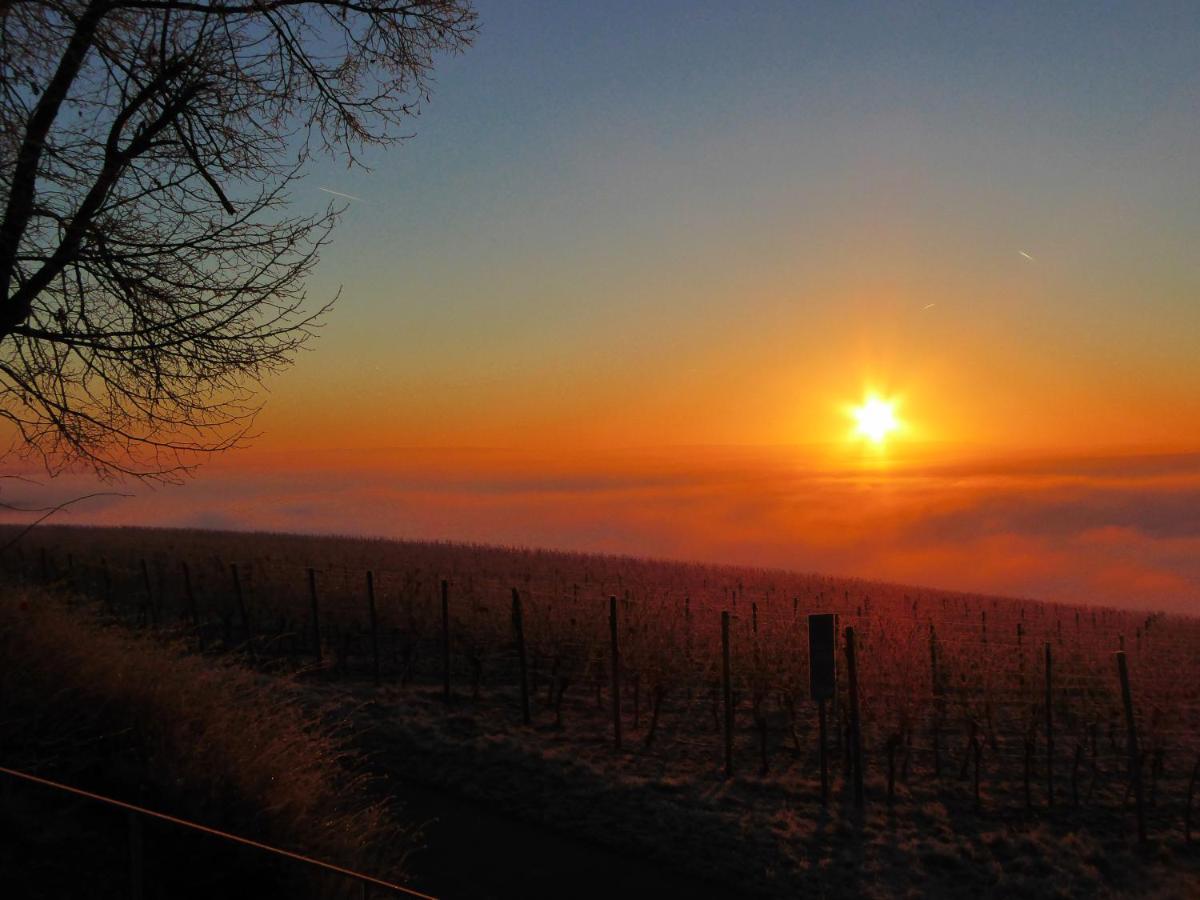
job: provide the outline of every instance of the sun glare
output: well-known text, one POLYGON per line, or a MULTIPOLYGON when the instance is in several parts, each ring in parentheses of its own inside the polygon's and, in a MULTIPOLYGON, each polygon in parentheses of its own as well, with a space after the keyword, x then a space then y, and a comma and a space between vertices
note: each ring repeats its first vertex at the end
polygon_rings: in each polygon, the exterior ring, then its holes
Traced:
POLYGON ((866 398, 863 404, 852 409, 852 414, 856 422, 856 434, 866 438, 876 444, 882 444, 888 435, 900 426, 895 414, 895 403, 884 400, 877 396, 871 395, 866 398))

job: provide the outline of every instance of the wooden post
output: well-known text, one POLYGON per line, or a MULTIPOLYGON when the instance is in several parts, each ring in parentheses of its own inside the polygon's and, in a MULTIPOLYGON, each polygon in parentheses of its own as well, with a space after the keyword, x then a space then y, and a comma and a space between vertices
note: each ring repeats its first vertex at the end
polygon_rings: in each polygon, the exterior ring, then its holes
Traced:
MULTIPOLYGON (((1031 782, 1035 749, 1036 735, 1034 734, 1026 738, 1024 757, 1024 775, 1023 782, 1024 788, 1025 808, 1027 813, 1032 812, 1032 801, 1031 782)), ((1033 730, 1036 731, 1036 723, 1033 730)))
POLYGON ((1085 751, 1085 746, 1082 742, 1076 744, 1072 765, 1070 785, 1071 789, 1071 803, 1074 808, 1078 808, 1080 803, 1078 785, 1080 768, 1083 762, 1085 751))
POLYGON ((144 891, 143 837, 141 820, 138 813, 131 810, 127 812, 130 855, 130 895, 133 900, 143 900, 144 891))
POLYGON ((935 701, 940 696, 939 683, 937 638, 935 627, 932 623, 930 626, 930 649, 931 683, 931 694, 935 701))
POLYGON ((181 565, 184 582, 185 596, 185 600, 187 607, 187 617, 194 628, 198 625, 198 612, 196 600, 190 576, 190 569, 187 562, 183 561, 181 565))
POLYGON ((981 771, 982 743, 976 733, 971 740, 971 748, 973 760, 973 789, 975 806, 976 810, 980 809, 981 805, 980 777, 981 771))
POLYGON ((105 605, 110 615, 115 615, 115 609, 114 596, 111 577, 106 558, 101 558, 100 564, 102 572, 104 591, 105 605))
MULTIPOLYGON (((840 708, 841 701, 839 697, 838 684, 838 673, 835 671, 835 681, 833 694, 830 700, 830 716, 834 724, 835 748, 835 754, 840 757, 842 753, 844 736, 842 727, 840 725, 843 712, 840 708)), ((833 638, 834 650, 834 655, 836 658, 836 646, 837 636, 840 630, 840 614, 834 612, 834 634, 833 638)))
MULTIPOLYGON (((690 608, 690 597, 685 597, 684 608, 685 649, 685 654, 688 661, 692 660, 693 648, 693 638, 690 608)), ((691 689, 689 687, 689 695, 691 689)))
POLYGON ((633 703, 634 709, 633 727, 635 731, 640 730, 640 671, 635 671, 632 676, 633 703))
POLYGON ((887 803, 890 808, 893 804, 894 798, 895 776, 895 757, 900 738, 896 733, 888 737, 886 744, 887 762, 888 766, 887 783, 887 803))
POLYGON ((1023 638, 1024 632, 1022 623, 1018 622, 1016 626, 1016 631, 1018 658, 1019 681, 1023 693, 1025 685, 1026 668, 1024 651, 1023 650, 1023 638))
POLYGON ((145 558, 140 558, 140 567, 146 598, 145 602, 146 606, 146 611, 145 615, 147 624, 157 625, 154 604, 154 598, 152 586, 147 563, 145 558))
POLYGON ((1045 711, 1046 739, 1046 773, 1047 803, 1048 807, 1054 807, 1054 730, 1053 707, 1053 670, 1052 647, 1050 642, 1046 642, 1044 646, 1045 672, 1045 695, 1044 699, 1045 711))
POLYGON ((760 777, 765 777, 769 771, 768 720, 761 708, 762 698, 755 698, 755 704, 756 708, 754 713, 760 741, 760 777))
POLYGON ((318 595, 315 570, 309 567, 307 571, 310 596, 311 616, 313 635, 313 646, 315 657, 319 664, 322 660, 322 644, 319 613, 318 595))
POLYGON ((1193 768, 1189 784, 1185 816, 1185 842, 1190 845, 1192 841, 1193 809, 1193 802, 1198 778, 1200 778, 1200 758, 1198 758, 1193 768))
POLYGON ((526 726, 531 723, 527 674, 526 651, 523 625, 521 598, 515 586, 512 590, 512 616, 518 661, 522 710, 522 721, 526 726))
POLYGON ((727 777, 731 777, 733 773, 733 739, 734 717, 731 676, 730 633, 730 611, 723 611, 721 623, 722 645, 722 686, 724 721, 724 739, 725 773, 727 777))
POLYGON ((1116 653, 1127 727, 1127 748, 1130 776, 1135 796, 1139 844, 1145 844, 1147 840, 1144 797, 1141 773, 1141 762, 1135 716, 1128 672, 1126 655, 1123 650, 1116 653))
POLYGON ((620 750, 622 745, 620 688, 620 658, 619 653, 617 600, 616 596, 610 596, 609 622, 610 630, 611 658, 611 685, 614 746, 616 750, 620 750))
POLYGON ((448 596, 448 581, 444 579, 441 582, 442 629, 443 702, 449 703, 451 698, 450 675, 450 622, 448 596))
POLYGON ((850 744, 854 782, 854 802, 857 809, 861 811, 865 805, 863 764, 861 742, 861 728, 859 702, 859 692, 854 627, 848 626, 845 633, 846 639, 847 673, 850 709, 850 744))
POLYGON ((930 624, 931 692, 933 700, 934 711, 932 731, 932 741, 934 772, 935 777, 940 777, 941 763, 939 740, 940 736, 941 697, 938 668, 938 654, 936 630, 934 625, 930 624))
POLYGON ((378 641, 378 626, 373 575, 369 569, 366 574, 368 601, 368 609, 373 661, 373 679, 376 686, 380 685, 380 661, 378 641))
POLYGON ((819 753, 821 784, 821 802, 823 807, 827 807, 829 794, 828 760, 827 753, 827 702, 824 698, 818 701, 819 725, 819 753))
MULTIPOLYGON (((250 626, 237 563, 231 563, 231 569, 235 592, 235 597, 238 608, 245 639, 248 645, 251 639, 250 626)), ((253 649, 251 645, 251 653, 253 649)))

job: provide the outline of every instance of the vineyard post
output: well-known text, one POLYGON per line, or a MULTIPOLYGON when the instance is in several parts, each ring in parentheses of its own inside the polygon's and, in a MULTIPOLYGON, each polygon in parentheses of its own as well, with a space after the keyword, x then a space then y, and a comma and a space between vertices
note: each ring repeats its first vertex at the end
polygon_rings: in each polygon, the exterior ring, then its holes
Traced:
POLYGON ((821 784, 821 800, 823 808, 828 806, 829 788, 828 763, 827 752, 827 701, 823 698, 818 701, 819 727, 819 753, 821 784))
POLYGON ((610 595, 609 621, 610 631, 611 663, 611 692, 614 747, 619 751, 622 745, 620 693, 620 661, 619 648, 617 599, 615 595, 610 595))
POLYGON ((47 584, 51 581, 49 562, 46 547, 42 545, 39 549, 41 579, 43 584, 47 584))
POLYGON ((1135 795, 1138 835, 1139 843, 1145 844, 1147 840, 1145 813, 1140 757, 1136 724, 1126 656, 1125 651, 1118 651, 1117 656, 1118 671, 1121 685, 1123 703, 1127 727, 1127 750, 1130 775, 1135 795))
MULTIPOLYGON (((841 725, 841 718, 845 711, 840 708, 837 674, 835 671, 835 682, 833 694, 830 701, 830 715, 834 723, 835 747, 835 755, 839 757, 842 755, 844 734, 841 725)), ((834 643, 836 656, 836 639, 840 629, 840 614, 834 612, 834 643)))
POLYGON ((685 638, 686 658, 691 661, 693 653, 693 642, 692 625, 690 609, 690 597, 685 597, 684 608, 684 616, 685 638))
POLYGON ((531 722, 528 688, 525 640, 524 635, 521 600, 518 590, 514 587, 512 591, 512 616, 518 660, 523 723, 528 726, 531 722))
POLYGON ((1200 777, 1200 758, 1198 758, 1193 768, 1189 784, 1185 816, 1185 842, 1190 845, 1192 841, 1193 807, 1193 803, 1198 777, 1200 777))
POLYGON ((854 626, 848 626, 845 631, 846 643, 847 670, 850 710, 850 736, 854 785, 854 800, 856 808, 861 811, 864 805, 864 778, 861 739, 861 728, 859 702, 859 691, 854 626))
POLYGON ((1023 626, 1019 621, 1016 626, 1017 647, 1018 655, 1019 679, 1023 691, 1025 684, 1025 655, 1023 649, 1023 626))
POLYGON ((73 593, 78 591, 78 587, 72 553, 67 553, 67 584, 69 591, 67 598, 68 608, 74 607, 73 593))
POLYGON ((940 777, 941 764, 939 743, 940 719, 941 712, 938 667, 938 656, 937 639, 935 626, 931 622, 930 629, 931 694, 933 699, 934 711, 932 734, 934 773, 935 777, 940 777))
POLYGON ((250 647, 253 655, 253 647, 251 643, 251 634, 249 621, 237 563, 231 563, 231 571, 234 585, 236 601, 246 642, 250 647))
POLYGON ((937 643, 936 628, 932 623, 930 626, 930 652, 931 674, 931 690, 932 696, 936 699, 939 695, 938 650, 937 643))
POLYGON ((198 625, 198 613, 196 601, 190 575, 190 569, 186 560, 181 563, 182 572, 184 581, 185 599, 187 606, 187 616, 194 628, 198 625))
POLYGON ((448 704, 451 698, 450 675, 450 624, 448 594, 448 581, 444 578, 441 582, 442 628, 443 701, 448 704))
POLYGON ((731 777, 733 773, 733 736, 734 716, 731 677, 730 642, 730 611, 723 611, 721 623, 722 643, 722 687, 724 710, 724 739, 725 773, 727 777, 731 777))
POLYGON ((1052 700, 1053 696, 1053 663, 1051 643, 1047 641, 1044 646, 1045 672, 1045 702, 1046 732, 1046 769, 1047 801, 1048 807, 1054 807, 1054 725, 1052 700))
POLYGON ((983 746, 977 734, 973 734, 970 745, 973 761, 973 783, 974 801, 976 810, 980 809, 981 805, 981 786, 980 782, 981 770, 981 762, 983 746))
POLYGON ((103 579, 105 604, 110 615, 115 614, 115 610, 113 590, 111 577, 106 558, 101 557, 101 567, 103 579))
POLYGON ((378 625, 376 605, 373 572, 369 569, 366 574, 369 623, 370 623, 373 666, 373 679, 376 686, 380 685, 380 663, 378 639, 378 625))
POLYGON ((157 616, 155 615, 154 600, 154 596, 147 563, 144 557, 140 559, 140 568, 146 597, 145 604, 145 618, 147 623, 153 626, 157 626, 157 616))
POLYGON ((307 569, 310 598, 312 628, 313 632, 313 646, 315 657, 319 664, 322 660, 322 643, 320 625, 318 595, 315 570, 311 568, 307 569))
POLYGON ((1031 777, 1033 766, 1033 759, 1035 751, 1036 731, 1036 721, 1025 743, 1023 782, 1026 814, 1032 811, 1031 777))

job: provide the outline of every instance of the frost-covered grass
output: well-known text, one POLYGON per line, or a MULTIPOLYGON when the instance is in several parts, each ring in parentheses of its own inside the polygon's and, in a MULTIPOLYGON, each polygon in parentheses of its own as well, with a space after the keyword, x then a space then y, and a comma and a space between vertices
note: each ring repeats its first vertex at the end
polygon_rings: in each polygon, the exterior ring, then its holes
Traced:
MULTIPOLYGON (((526 728, 513 715, 515 697, 510 691, 485 692, 476 700, 461 699, 446 709, 436 689, 331 685, 313 687, 349 709, 376 766, 504 810, 509 815, 584 838, 716 886, 713 895, 871 897, 1194 897, 1200 884, 1200 853, 1172 837, 1140 850, 1130 835, 1130 812, 1117 809, 1040 808, 1030 813, 975 808, 970 788, 954 775, 936 780, 924 775, 901 785, 889 806, 884 778, 874 771, 867 779, 868 802, 864 814, 855 812, 848 784, 835 767, 831 804, 822 809, 817 775, 808 764, 789 765, 764 777, 748 765, 731 779, 723 777, 716 759, 668 758, 644 750, 633 733, 624 751, 616 754, 600 730, 579 711, 560 729, 546 709, 526 728)), ((740 737, 739 755, 753 759, 751 732, 740 737)))

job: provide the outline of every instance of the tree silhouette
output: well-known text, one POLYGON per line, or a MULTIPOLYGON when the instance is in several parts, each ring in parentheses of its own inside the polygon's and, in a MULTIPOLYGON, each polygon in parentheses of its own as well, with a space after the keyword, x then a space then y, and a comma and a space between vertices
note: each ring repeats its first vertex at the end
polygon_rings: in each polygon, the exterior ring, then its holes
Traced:
POLYGON ((10 424, 11 453, 32 454, 52 472, 83 466, 103 475, 173 478, 204 455, 242 442, 253 419, 262 377, 287 365, 313 334, 333 300, 309 309, 303 285, 344 206, 306 217, 287 213, 288 190, 314 152, 359 164, 363 147, 400 140, 396 127, 424 101, 435 56, 464 50, 474 36, 477 21, 469 0, 252 0, 210 3, 181 0, 0 0, 0 416, 10 424))

